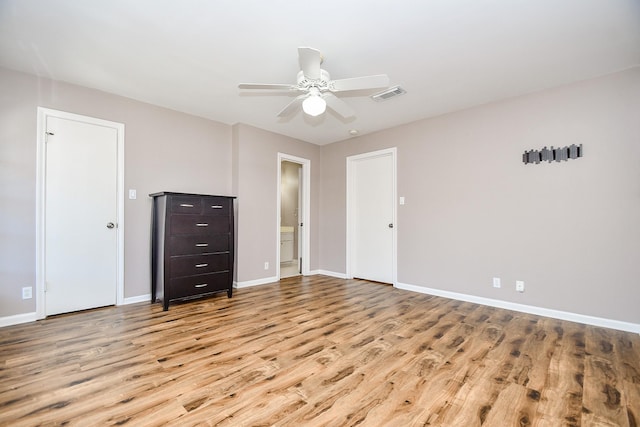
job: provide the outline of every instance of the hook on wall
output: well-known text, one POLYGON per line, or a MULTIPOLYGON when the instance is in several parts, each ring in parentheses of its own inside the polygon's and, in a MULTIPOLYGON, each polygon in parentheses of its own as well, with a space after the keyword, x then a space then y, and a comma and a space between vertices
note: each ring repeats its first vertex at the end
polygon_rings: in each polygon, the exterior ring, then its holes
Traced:
POLYGON ((583 157, 583 149, 582 144, 578 145, 572 144, 572 145, 560 148, 554 148, 552 145, 550 149, 545 146, 542 150, 533 150, 525 151, 522 156, 522 160, 524 164, 528 164, 533 163, 537 164, 544 161, 551 163, 553 161, 559 162, 568 160, 569 159, 575 159, 583 157))

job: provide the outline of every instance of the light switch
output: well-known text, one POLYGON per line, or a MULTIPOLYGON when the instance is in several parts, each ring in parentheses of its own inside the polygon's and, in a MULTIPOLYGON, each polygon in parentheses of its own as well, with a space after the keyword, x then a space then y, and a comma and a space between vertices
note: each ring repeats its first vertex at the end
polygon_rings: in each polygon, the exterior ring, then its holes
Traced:
POLYGON ((137 198, 137 194, 135 189, 129 189, 129 199, 133 199, 132 200, 137 198))
POLYGON ((405 203, 405 197, 402 197, 402 195, 399 199, 399 203, 400 205, 404 205, 405 203))

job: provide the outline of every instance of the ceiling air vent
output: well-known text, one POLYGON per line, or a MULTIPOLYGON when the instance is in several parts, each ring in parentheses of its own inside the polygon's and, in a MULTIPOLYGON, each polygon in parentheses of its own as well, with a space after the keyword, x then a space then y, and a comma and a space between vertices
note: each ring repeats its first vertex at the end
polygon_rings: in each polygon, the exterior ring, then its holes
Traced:
POLYGON ((399 86, 395 86, 386 90, 375 94, 371 96, 372 99, 378 102, 387 100, 393 97, 401 95, 407 92, 399 86))

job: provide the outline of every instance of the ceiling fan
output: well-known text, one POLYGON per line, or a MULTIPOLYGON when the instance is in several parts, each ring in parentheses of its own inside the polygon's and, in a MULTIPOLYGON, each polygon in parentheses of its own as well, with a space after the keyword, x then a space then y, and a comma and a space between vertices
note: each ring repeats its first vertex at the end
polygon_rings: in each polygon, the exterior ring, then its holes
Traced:
POLYGON ((344 118, 351 118, 356 114, 346 103, 337 97, 333 93, 349 91, 381 88, 389 86, 389 77, 384 74, 342 79, 332 80, 328 72, 320 68, 323 58, 319 50, 308 47, 298 47, 300 70, 297 75, 297 84, 266 84, 244 83, 239 84, 239 89, 248 89, 285 90, 303 92, 278 113, 277 117, 285 117, 291 115, 301 105, 304 112, 311 116, 317 116, 323 114, 327 106, 344 118))

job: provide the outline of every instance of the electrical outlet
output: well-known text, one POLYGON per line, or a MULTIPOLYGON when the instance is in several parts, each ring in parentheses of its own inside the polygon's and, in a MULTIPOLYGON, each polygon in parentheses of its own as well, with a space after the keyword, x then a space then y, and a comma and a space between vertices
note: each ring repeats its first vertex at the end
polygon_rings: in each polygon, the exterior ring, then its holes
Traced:
POLYGON ((22 290, 22 299, 31 299, 32 297, 32 287, 23 287, 22 290))
POLYGON ((268 270, 269 268, 269 262, 264 262, 264 270, 268 270))
POLYGON ((493 287, 496 288, 500 288, 501 286, 501 279, 498 277, 493 277, 493 287))
POLYGON ((516 281, 516 291, 519 292, 524 292, 525 288, 525 286, 524 281, 516 281))

